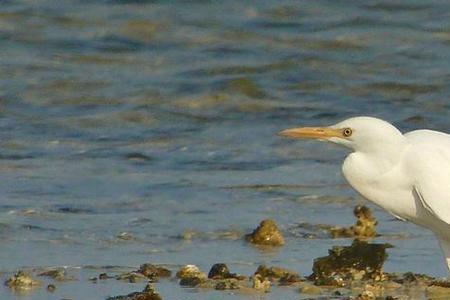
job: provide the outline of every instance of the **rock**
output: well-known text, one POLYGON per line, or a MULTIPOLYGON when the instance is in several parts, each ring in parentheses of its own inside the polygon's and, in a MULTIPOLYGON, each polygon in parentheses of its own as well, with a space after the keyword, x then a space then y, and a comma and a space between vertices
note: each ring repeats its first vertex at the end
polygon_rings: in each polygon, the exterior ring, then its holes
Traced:
POLYGON ((285 242, 282 234, 274 221, 270 219, 267 219, 262 221, 258 227, 250 234, 246 235, 246 240, 251 243, 262 245, 279 246, 284 245, 285 242))
POLYGON ((240 287, 238 280, 233 278, 229 278, 229 279, 220 280, 215 284, 214 288, 217 290, 232 290, 239 289, 240 287))
POLYGON ((193 277, 185 277, 187 278, 182 278, 179 283, 181 286, 185 286, 194 287, 198 286, 204 283, 205 282, 205 278, 193 277))
POLYGON ((259 274, 255 274, 253 277, 253 282, 252 287, 257 290, 265 292, 269 292, 270 291, 271 283, 268 279, 264 277, 259 274))
POLYGON ((50 277, 56 280, 60 281, 65 280, 66 276, 66 274, 65 270, 57 269, 52 269, 50 270, 49 270, 39 273, 38 276, 43 276, 50 277))
POLYGON ((56 290, 56 286, 52 284, 49 284, 46 289, 47 291, 52 293, 56 290))
POLYGON ((18 271, 17 273, 5 281, 5 285, 11 288, 18 289, 30 289, 41 285, 40 281, 33 279, 30 275, 23 271, 18 271))
POLYGON ((235 274, 230 273, 230 272, 226 264, 221 263, 217 263, 213 265, 208 274, 208 278, 213 279, 218 279, 231 278, 235 277, 235 274))
POLYGON ((176 277, 180 278, 180 285, 187 286, 196 286, 200 284, 206 280, 206 274, 201 271, 197 266, 193 265, 186 265, 182 267, 181 267, 179 271, 176 273, 176 277))
POLYGON ((183 265, 176 274, 176 277, 181 279, 185 278, 192 277, 206 278, 206 274, 201 271, 196 265, 183 265))
POLYGON ((155 279, 161 277, 170 277, 171 275, 171 271, 163 267, 158 266, 151 264, 142 264, 137 272, 138 272, 151 279, 155 279))
POLYGON ((299 278, 299 274, 296 272, 283 268, 274 266, 270 267, 270 268, 264 265, 260 265, 256 271, 254 275, 258 274, 265 278, 268 278, 272 280, 275 279, 280 279, 284 277, 287 278, 289 277, 294 278, 299 278))
POLYGON ((357 219, 356 224, 347 228, 348 227, 334 227, 330 229, 330 235, 334 238, 348 237, 363 238, 361 239, 374 237, 377 235, 376 228, 377 222, 369 207, 357 205, 354 210, 354 214, 357 219))
POLYGON ((225 279, 234 278, 238 280, 242 280, 246 279, 246 277, 241 275, 237 275, 236 273, 231 273, 228 268, 226 264, 220 263, 218 263, 213 265, 208 274, 208 278, 213 279, 225 279))
POLYGON ((132 272, 124 273, 117 276, 116 279, 118 280, 122 280, 127 281, 133 283, 146 280, 148 281, 150 279, 141 273, 137 272, 132 272))
POLYGON ((121 296, 108 297, 106 300, 162 300, 161 296, 156 292, 153 286, 152 286, 149 282, 142 292, 137 292, 131 293, 127 295, 121 296))
POLYGON ((318 285, 344 286, 349 281, 356 280, 372 280, 379 281, 384 279, 382 267, 387 257, 386 249, 393 246, 385 244, 368 243, 364 241, 354 240, 351 246, 337 246, 329 250, 329 255, 324 257, 316 258, 313 265, 313 273, 308 278, 318 285))
POLYGON ((76 278, 72 276, 68 276, 66 270, 64 269, 49 269, 38 274, 38 276, 44 276, 52 278, 55 280, 60 281, 71 281, 76 280, 76 278))
POLYGON ((153 282, 157 281, 160 277, 171 277, 171 271, 163 267, 158 266, 151 264, 142 264, 139 269, 140 270, 124 273, 117 276, 116 275, 116 279, 121 280, 125 280, 131 282, 137 282, 143 280, 149 280, 153 282))

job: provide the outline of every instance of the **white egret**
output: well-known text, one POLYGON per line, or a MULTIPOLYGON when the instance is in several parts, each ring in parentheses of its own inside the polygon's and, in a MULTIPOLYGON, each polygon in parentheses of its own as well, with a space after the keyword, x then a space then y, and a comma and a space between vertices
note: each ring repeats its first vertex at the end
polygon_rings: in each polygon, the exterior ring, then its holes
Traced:
POLYGON ((332 142, 349 148, 354 151, 346 157, 342 169, 344 176, 351 186, 364 197, 383 208, 396 217, 411 222, 429 229, 436 235, 446 260, 448 269, 450 270, 450 134, 429 130, 417 130, 403 134, 395 127, 389 123, 380 119, 362 116, 348 119, 334 125, 326 127, 305 127, 288 129, 280 132, 282 136, 297 138, 312 138, 332 142))

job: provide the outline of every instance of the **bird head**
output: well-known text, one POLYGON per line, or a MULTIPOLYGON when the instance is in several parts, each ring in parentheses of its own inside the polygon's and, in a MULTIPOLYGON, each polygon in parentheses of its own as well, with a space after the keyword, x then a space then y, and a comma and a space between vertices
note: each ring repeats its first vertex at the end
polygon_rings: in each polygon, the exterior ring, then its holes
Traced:
POLYGON ((385 151, 391 147, 393 149, 400 149, 398 146, 405 143, 402 133, 395 127, 389 123, 378 118, 361 116, 347 119, 334 125, 323 127, 302 127, 283 130, 279 134, 282 136, 294 138, 303 138, 316 139, 330 142, 341 145, 356 151, 366 152, 385 151))

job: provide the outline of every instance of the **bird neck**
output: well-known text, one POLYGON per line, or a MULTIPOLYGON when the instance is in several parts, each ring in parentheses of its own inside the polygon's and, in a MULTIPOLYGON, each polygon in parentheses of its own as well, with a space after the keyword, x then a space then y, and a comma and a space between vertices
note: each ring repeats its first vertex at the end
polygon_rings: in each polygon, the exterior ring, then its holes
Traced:
POLYGON ((399 139, 394 142, 392 141, 385 143, 381 142, 376 145, 371 145, 371 147, 364 148, 356 151, 354 153, 367 163, 365 164, 371 165, 371 169, 380 174, 384 173, 390 170, 394 167, 400 162, 404 152, 408 147, 406 140, 402 138, 403 139, 399 139))

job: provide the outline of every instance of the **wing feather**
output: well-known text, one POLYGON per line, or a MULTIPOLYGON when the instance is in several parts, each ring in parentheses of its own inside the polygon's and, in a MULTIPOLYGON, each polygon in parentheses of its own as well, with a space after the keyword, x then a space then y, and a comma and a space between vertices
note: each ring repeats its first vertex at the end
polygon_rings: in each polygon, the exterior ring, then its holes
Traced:
POLYGON ((411 132, 405 135, 414 148, 413 154, 409 162, 411 175, 414 177, 414 189, 420 201, 425 209, 445 223, 450 224, 450 135, 444 133, 428 130, 420 130, 411 132))

